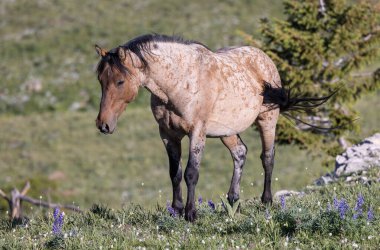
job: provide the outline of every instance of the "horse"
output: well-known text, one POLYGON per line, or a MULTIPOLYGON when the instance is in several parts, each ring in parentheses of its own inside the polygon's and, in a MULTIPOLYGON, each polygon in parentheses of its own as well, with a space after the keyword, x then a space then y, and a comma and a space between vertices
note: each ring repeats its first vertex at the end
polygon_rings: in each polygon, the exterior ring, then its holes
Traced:
POLYGON ((262 147, 261 159, 265 174, 264 179, 264 188, 261 198, 262 203, 272 203, 271 181, 274 164, 276 125, 280 114, 295 109, 304 109, 321 105, 330 97, 312 98, 294 98, 282 85, 279 73, 273 61, 261 50, 252 46, 229 47, 213 51, 200 42, 185 39, 181 37, 156 34, 147 34, 135 38, 124 44, 108 51, 95 44, 95 49, 101 58, 97 67, 97 73, 102 92, 96 124, 101 133, 112 134, 115 130, 119 116, 136 97, 140 87, 146 88, 151 94, 151 109, 159 128, 159 133, 167 152, 169 160, 169 170, 172 186, 172 206, 176 214, 183 215, 187 221, 193 222, 196 218, 195 197, 195 188, 198 181, 201 160, 207 138, 220 138, 222 142, 229 150, 233 160, 233 174, 227 198, 231 205, 239 199, 241 176, 247 153, 247 148, 239 134, 255 123, 260 134, 262 147), (189 136, 189 155, 184 175, 187 188, 187 200, 184 208, 181 187, 182 176, 181 155, 181 141, 185 136, 189 136))

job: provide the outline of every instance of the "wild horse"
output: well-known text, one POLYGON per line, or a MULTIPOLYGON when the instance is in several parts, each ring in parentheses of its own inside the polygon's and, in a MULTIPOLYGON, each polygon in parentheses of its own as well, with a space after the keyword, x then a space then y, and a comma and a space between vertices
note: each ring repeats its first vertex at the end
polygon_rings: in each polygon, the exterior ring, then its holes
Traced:
POLYGON ((154 116, 159 125, 159 132, 168 154, 173 192, 172 206, 178 214, 183 214, 183 203, 180 183, 182 179, 181 158, 181 141, 184 136, 189 136, 189 157, 184 175, 187 186, 187 200, 185 208, 185 220, 194 221, 196 217, 195 200, 195 187, 198 181, 201 159, 207 137, 218 137, 229 150, 232 156, 234 167, 228 199, 232 205, 239 197, 241 175, 247 152, 247 148, 238 134, 255 123, 261 135, 262 149, 261 159, 265 174, 264 190, 261 199, 263 203, 272 202, 271 179, 274 162, 276 125, 280 112, 296 109, 302 109, 318 106, 330 97, 314 98, 292 98, 282 87, 279 74, 273 62, 263 51, 249 46, 225 48, 213 52, 200 42, 184 40, 180 37, 150 34, 135 38, 123 45, 108 51, 96 46, 97 53, 102 57, 97 68, 98 79, 101 85, 102 94, 99 113, 96 120, 96 125, 103 134, 110 134, 114 132, 118 118, 130 102, 134 100, 140 87, 145 87, 151 94, 151 108, 154 116))

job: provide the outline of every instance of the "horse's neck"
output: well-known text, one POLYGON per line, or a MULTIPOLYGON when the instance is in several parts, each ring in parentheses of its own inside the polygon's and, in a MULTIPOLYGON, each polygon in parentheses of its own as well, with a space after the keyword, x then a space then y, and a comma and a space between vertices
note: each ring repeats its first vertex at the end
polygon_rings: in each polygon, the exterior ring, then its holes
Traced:
POLYGON ((199 58, 199 52, 197 49, 197 45, 188 45, 172 43, 159 43, 157 48, 152 50, 152 56, 149 61, 149 72, 147 76, 147 80, 144 86, 153 94, 160 98, 165 104, 173 97, 170 95, 179 94, 175 89, 183 89, 194 81, 196 81, 197 76, 192 76, 195 72, 197 67, 199 67, 199 63, 196 62, 199 58))

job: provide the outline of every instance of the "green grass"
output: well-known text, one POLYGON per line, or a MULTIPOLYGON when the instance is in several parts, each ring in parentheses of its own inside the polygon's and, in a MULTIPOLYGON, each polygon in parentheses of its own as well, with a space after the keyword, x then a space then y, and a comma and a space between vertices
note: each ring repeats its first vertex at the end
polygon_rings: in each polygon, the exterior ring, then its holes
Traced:
POLYGON ((110 49, 126 42, 136 36, 152 32, 182 35, 188 39, 198 40, 213 48, 242 44, 244 39, 236 34, 238 30, 258 34, 259 17, 281 16, 282 6, 280 1, 269 3, 265 0, 245 1, 202 1, 154 0, 124 1, 100 1, 84 0, 79 2, 62 0, 54 1, 36 1, 22 0, 20 1, 2 1, 0 8, 1 17, 0 24, 0 112, 25 114, 49 110, 66 110, 75 102, 80 102, 84 109, 97 106, 97 100, 99 96, 97 81, 94 71, 98 58, 94 49, 95 43, 110 49), (39 82, 43 88, 38 91, 30 91, 27 86, 34 82, 39 82))
MULTIPOLYGON (((3 133, 0 133, 0 178, 1 188, 8 191, 14 186, 21 187, 27 179, 32 181, 31 195, 38 198, 41 194, 44 198, 49 196, 60 202, 75 203, 87 208, 94 203, 104 203, 115 209, 126 203, 134 202, 151 208, 158 202, 162 203, 171 198, 171 186, 168 171, 168 162, 165 150, 158 134, 158 128, 149 107, 140 107, 136 104, 132 104, 121 117, 116 132, 109 136, 100 134, 95 126, 96 111, 47 113, 24 116, 7 115, 0 117, 0 122, 3 133)), ((301 189, 326 172, 331 171, 333 166, 328 169, 321 167, 322 157, 315 158, 291 145, 277 146, 273 184, 274 192, 281 189, 301 189)), ((197 194, 214 199, 227 192, 232 174, 232 163, 229 152, 218 139, 208 139, 201 167, 197 194)), ((262 169, 259 157, 261 150, 259 135, 252 128, 241 135, 248 147, 248 156, 242 179, 242 198, 258 197, 262 193, 263 183, 262 169)), ((377 106, 379 94, 368 97, 357 105, 361 115, 359 121, 364 129, 360 135, 350 135, 356 138, 363 138, 379 131, 378 126, 379 115, 376 109, 368 109, 367 106, 377 106)), ((188 141, 185 137, 183 141, 183 167, 185 167, 187 156, 188 141)), ((4 211, 6 203, 2 202, 0 208, 4 211)))
MULTIPOLYGON (((94 122, 96 112, 88 112, 46 113, 41 115, 0 117, 0 122, 3 128, 8 128, 6 133, 0 133, 0 171, 5 174, 0 175, 0 182, 9 189, 14 185, 23 186, 22 181, 30 179, 36 183, 47 180, 45 188, 52 186, 56 187, 48 193, 63 202, 74 202, 86 208, 93 203, 105 203, 117 209, 124 203, 134 202, 152 206, 158 201, 164 202, 171 197, 171 186, 168 171, 168 162, 165 150, 158 134, 158 127, 149 108, 130 107, 123 115, 114 134, 110 136, 102 135, 97 130, 94 122)), ((321 162, 292 146, 279 146, 277 150, 273 185, 275 190, 287 188, 301 188, 327 170, 319 167, 321 162)), ((229 152, 218 139, 208 139, 202 164, 197 192, 205 197, 214 198, 228 191, 232 170, 232 162, 229 152)), ((248 198, 261 194, 263 186, 262 168, 260 159, 261 145, 258 133, 249 128, 242 136, 248 147, 248 156, 242 181, 242 197, 248 198)), ((187 137, 183 141, 183 165, 186 165, 188 142, 187 137)), ((35 196, 42 195, 46 197, 46 190, 36 190, 35 196)))
MULTIPOLYGON (((53 222, 52 211, 37 212, 27 221, 22 224, 11 226, 6 219, 0 219, 0 248, 9 249, 29 248, 38 249, 44 248, 59 249, 63 248, 68 249, 143 249, 249 249, 303 249, 311 247, 317 249, 376 249, 380 243, 379 233, 380 229, 380 183, 374 182, 370 185, 348 185, 341 182, 311 191, 306 191, 306 195, 286 199, 285 207, 281 208, 278 199, 272 207, 265 207, 256 199, 242 201, 240 211, 230 218, 217 199, 215 212, 205 202, 197 205, 198 219, 194 224, 185 222, 183 218, 171 217, 162 204, 154 209, 148 209, 135 205, 129 205, 119 210, 110 209, 103 205, 95 205, 91 210, 81 214, 68 213, 65 217, 61 234, 52 235, 51 230, 53 222), (339 200, 344 199, 350 207, 342 218, 338 210, 333 207, 333 196, 339 200), (364 199, 363 212, 357 219, 353 219, 354 209, 359 194, 363 195, 364 199), (367 213, 370 208, 374 212, 374 218, 371 222, 367 220, 367 213), (329 203, 332 208, 329 212, 329 203)), ((372 178, 378 178, 378 170, 372 172, 372 178)))

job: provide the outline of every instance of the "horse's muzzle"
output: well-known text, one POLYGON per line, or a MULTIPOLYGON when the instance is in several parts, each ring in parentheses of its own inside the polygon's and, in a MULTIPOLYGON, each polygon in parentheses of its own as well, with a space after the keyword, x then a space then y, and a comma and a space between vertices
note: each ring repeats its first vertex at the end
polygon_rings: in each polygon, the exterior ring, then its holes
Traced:
POLYGON ((98 129, 99 129, 101 133, 106 134, 112 134, 113 131, 110 131, 109 125, 105 123, 100 124, 102 125, 98 125, 98 129))
POLYGON ((114 132, 115 126, 113 124, 109 124, 106 122, 102 122, 101 120, 97 119, 96 121, 96 125, 100 132, 104 134, 112 134, 114 132))

